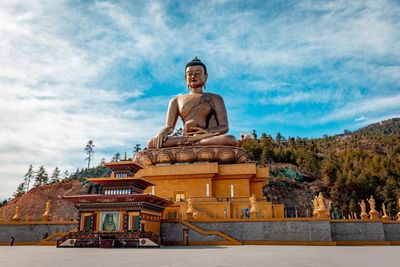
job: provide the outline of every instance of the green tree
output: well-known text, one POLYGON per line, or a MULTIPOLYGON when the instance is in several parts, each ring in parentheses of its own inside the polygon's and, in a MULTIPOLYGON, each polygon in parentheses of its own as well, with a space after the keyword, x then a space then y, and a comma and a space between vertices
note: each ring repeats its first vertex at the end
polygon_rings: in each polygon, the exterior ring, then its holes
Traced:
POLYGON ((60 171, 58 167, 54 167, 56 168, 52 171, 54 172, 52 173, 50 178, 51 182, 59 182, 60 180, 60 171))
POLYGON ((27 192, 29 191, 29 187, 31 182, 34 178, 34 173, 32 163, 29 167, 28 171, 27 172, 24 176, 24 183, 26 191, 27 192))
POLYGON ((48 175, 43 165, 41 165, 36 173, 35 179, 35 183, 34 186, 36 187, 41 185, 49 183, 48 182, 48 175))
POLYGON ((134 148, 133 149, 133 156, 137 155, 135 154, 141 151, 142 150, 141 145, 142 144, 136 144, 134 148))
POLYGON ((88 164, 87 168, 90 168, 90 163, 92 159, 94 153, 95 153, 93 148, 95 147, 93 140, 89 140, 85 148, 84 149, 85 151, 88 156, 85 160, 89 161, 88 162, 88 164))
POLYGON ((25 194, 25 183, 23 182, 19 184, 16 190, 13 195, 14 198, 19 197, 25 194))

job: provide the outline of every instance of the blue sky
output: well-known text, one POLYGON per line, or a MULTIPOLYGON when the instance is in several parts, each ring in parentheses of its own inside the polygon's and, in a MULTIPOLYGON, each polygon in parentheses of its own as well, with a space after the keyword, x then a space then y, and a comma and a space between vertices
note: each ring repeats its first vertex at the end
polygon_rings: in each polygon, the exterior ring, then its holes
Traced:
POLYGON ((63 170, 72 171, 85 165, 83 147, 92 138, 96 146, 95 164, 103 157, 109 160, 115 152, 130 152, 136 143, 144 144, 163 126, 168 100, 175 95, 185 93, 184 65, 196 55, 207 65, 209 72, 207 90, 223 96, 228 109, 231 133, 236 135, 253 130, 274 135, 279 131, 287 136, 317 137, 339 133, 346 129, 353 130, 371 123, 400 115, 400 3, 396 1, 211 1, 1 1, 0 9, 0 136, 0 199, 10 196, 22 179, 30 163, 36 169, 43 164, 50 173, 57 165, 63 170))

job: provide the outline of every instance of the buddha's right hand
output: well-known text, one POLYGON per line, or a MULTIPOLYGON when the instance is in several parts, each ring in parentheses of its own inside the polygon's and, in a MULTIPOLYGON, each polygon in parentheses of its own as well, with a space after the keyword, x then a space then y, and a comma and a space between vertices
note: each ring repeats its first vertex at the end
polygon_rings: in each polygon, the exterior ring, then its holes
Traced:
POLYGON ((168 133, 164 130, 163 130, 159 132, 154 139, 153 142, 154 147, 157 149, 161 148, 163 144, 167 139, 168 137, 168 133))

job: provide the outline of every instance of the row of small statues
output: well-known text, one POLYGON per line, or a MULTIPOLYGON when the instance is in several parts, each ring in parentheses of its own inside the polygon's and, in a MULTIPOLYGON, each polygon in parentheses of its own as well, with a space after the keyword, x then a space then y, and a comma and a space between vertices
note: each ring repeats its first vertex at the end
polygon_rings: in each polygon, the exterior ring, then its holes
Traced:
MULTIPOLYGON (((362 200, 358 204, 361 210, 360 217, 362 219, 379 219, 378 212, 376 209, 376 204, 375 200, 372 195, 368 200, 362 200), (368 202, 370 210, 367 214, 367 206, 366 201, 368 202)), ((319 195, 314 197, 313 204, 313 216, 316 218, 329 218, 330 211, 329 213, 330 208, 326 208, 325 201, 322 193, 320 191, 319 195)), ((382 203, 382 214, 383 212, 382 219, 385 220, 389 220, 385 203, 382 203)), ((397 202, 399 211, 396 216, 397 221, 400 221, 400 197, 397 202)), ((354 213, 354 219, 357 219, 357 215, 354 213)))
MULTIPOLYGON (((46 202, 45 211, 41 216, 41 221, 50 221, 51 217, 50 212, 51 206, 51 202, 50 200, 46 202)), ((21 219, 19 206, 17 205, 15 209, 15 212, 13 218, 12 216, 12 221, 19 221, 23 220, 21 219)), ((30 216, 26 216, 25 219, 25 221, 31 221, 31 217, 30 216)), ((1 218, 1 220, 5 221, 7 218, 3 215, 1 218)))

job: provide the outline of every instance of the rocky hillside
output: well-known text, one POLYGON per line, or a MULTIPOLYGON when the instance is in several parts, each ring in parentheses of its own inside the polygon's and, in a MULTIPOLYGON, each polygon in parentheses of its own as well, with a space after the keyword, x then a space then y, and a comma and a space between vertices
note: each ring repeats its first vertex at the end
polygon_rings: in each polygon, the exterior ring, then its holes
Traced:
POLYGON ((21 219, 25 220, 28 215, 30 219, 36 220, 40 220, 41 216, 44 212, 46 203, 49 199, 51 202, 51 210, 50 210, 53 220, 61 220, 59 219, 71 220, 77 218, 77 211, 72 204, 62 199, 62 196, 67 195, 72 195, 81 194, 87 192, 87 186, 76 180, 69 180, 56 183, 40 186, 32 189, 21 197, 15 198, 4 206, 0 207, 0 215, 11 220, 14 215, 16 207, 19 206, 20 216, 21 219))

